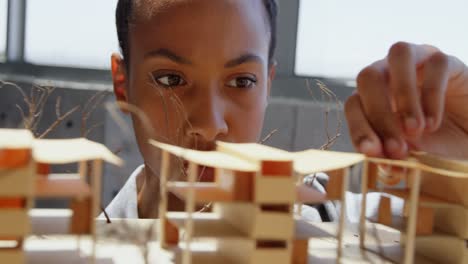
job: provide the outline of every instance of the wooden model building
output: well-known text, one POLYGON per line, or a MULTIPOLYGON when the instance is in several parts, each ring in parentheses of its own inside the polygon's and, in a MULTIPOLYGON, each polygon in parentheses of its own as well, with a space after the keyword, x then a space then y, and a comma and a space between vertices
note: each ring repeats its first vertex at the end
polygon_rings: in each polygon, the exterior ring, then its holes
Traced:
MULTIPOLYGON (((78 236, 86 234, 93 236, 91 241, 95 241, 96 232, 94 219, 100 211, 102 161, 106 161, 117 165, 121 165, 121 160, 114 155, 102 145, 83 139, 57 140, 42 140, 34 139, 31 133, 26 130, 16 130, 0 129, 0 240, 11 242, 6 247, 0 248, 0 259, 4 263, 21 263, 25 261, 21 242, 31 233, 31 228, 29 212, 36 198, 65 198, 70 199, 71 208, 73 213, 70 222, 69 233, 78 236), (70 164, 78 163, 79 175, 67 174, 60 175, 54 174, 49 174, 49 165, 70 164)), ((93 242, 93 258, 95 244, 93 242)))
MULTIPOLYGON (((321 203, 328 199, 339 200, 344 204, 349 167, 361 161, 363 156, 358 154, 336 153, 345 160, 338 168, 336 163, 329 159, 327 152, 308 151, 299 153, 294 157, 288 152, 257 144, 241 144, 217 143, 217 151, 205 152, 184 149, 152 141, 152 143, 163 150, 161 178, 160 228, 160 242, 163 248, 177 248, 179 244, 179 230, 184 229, 183 241, 186 249, 182 251, 182 263, 202 262, 219 263, 225 261, 235 263, 291 263, 307 263, 309 235, 300 232, 301 219, 294 216, 293 208, 295 203, 321 203), (321 171, 335 171, 327 196, 298 182, 302 181, 302 176, 321 171), (167 178, 170 153, 189 162, 188 182, 169 182, 167 178), (212 255, 191 250, 192 238, 216 238, 218 243, 218 250, 212 255), (172 192, 186 201, 186 212, 167 212, 167 192, 172 192), (217 169, 214 183, 201 183, 196 181, 198 166, 207 166, 217 169), (213 213, 195 213, 195 205, 215 201, 213 213), (322 155, 322 162, 307 162, 307 157, 314 154, 322 155)), ((341 237, 344 226, 344 212, 340 219, 337 237, 341 237)))
POLYGON ((340 200, 341 211, 336 234, 338 261, 342 254, 342 244, 345 221, 345 206, 350 166, 363 164, 362 183, 362 192, 377 191, 400 197, 405 200, 405 209, 400 217, 392 216, 390 199, 383 194, 380 201, 378 218, 373 221, 401 230, 401 248, 397 250, 368 247, 366 243, 366 220, 365 215, 366 199, 362 199, 360 226, 360 247, 375 252, 385 259, 399 263, 415 263, 415 252, 438 262, 451 263, 468 263, 468 195, 468 164, 460 161, 450 161, 425 154, 415 153, 411 159, 404 161, 368 158, 360 154, 313 150, 291 153, 257 144, 234 144, 218 142, 216 151, 204 152, 186 149, 157 142, 150 143, 162 150, 161 187, 159 238, 161 247, 176 252, 176 262, 186 263, 308 263, 308 249, 315 245, 308 245, 309 238, 314 235, 303 231, 300 217, 293 213, 293 203, 319 203, 329 200, 340 200), (330 177, 326 195, 302 185, 302 176, 325 171, 330 177), (168 179, 171 156, 188 161, 189 165, 187 181, 172 181, 168 179), (167 212, 167 196, 169 191, 186 201, 185 212, 167 212), (204 166, 216 169, 214 182, 204 183, 197 181, 198 170, 204 166), (208 213, 196 212, 196 206, 215 202, 213 212, 208 213), (207 244, 214 241, 215 247, 210 250, 207 244), (402 181, 407 184, 401 188, 396 185, 402 181))
MULTIPOLYGON (((362 178, 362 191, 364 195, 370 190, 382 192, 379 208, 378 217, 374 220, 381 224, 395 228, 401 231, 401 240, 405 247, 403 259, 397 259, 390 254, 383 253, 384 256, 397 262, 414 263, 414 255, 417 253, 439 263, 468 263, 468 166, 467 162, 444 159, 436 156, 423 153, 413 153, 413 157, 405 161, 400 161, 368 158, 364 163, 364 168, 362 178), (388 194, 402 198, 405 202, 405 208, 401 216, 392 216, 390 198, 384 194, 388 194), (404 184, 402 188, 394 187, 398 184, 404 184)), ((360 222, 360 241, 361 247, 366 248, 365 216, 362 210, 360 222)), ((366 209, 366 199, 363 199, 361 207, 366 209)))
POLYGON ((36 167, 32 154, 33 137, 29 132, 25 131, 18 132, 14 131, 3 131, 0 136, 0 241, 2 244, 0 254, 0 259, 6 263, 24 263, 23 244, 24 240, 30 232, 29 210, 32 206, 34 201, 34 182, 36 167))
MULTIPOLYGON (((437 263, 468 263, 468 165, 466 161, 449 160, 423 153, 413 153, 408 160, 393 160, 370 158, 360 154, 313 150, 292 153, 258 144, 235 144, 218 142, 216 151, 195 151, 152 141, 152 145, 162 150, 158 237, 162 249, 176 253, 173 261, 185 264, 190 263, 312 263, 309 253, 319 246, 314 239, 320 235, 311 224, 301 218, 301 204, 316 204, 331 200, 341 202, 339 221, 328 235, 335 237, 333 249, 339 262, 349 256, 350 244, 343 240, 350 227, 345 228, 346 214, 346 195, 352 165, 362 165, 361 185, 364 196, 369 192, 380 192, 381 196, 376 219, 366 219, 367 198, 362 199, 357 246, 384 260, 400 263, 419 263, 420 257, 428 258, 437 263), (401 231, 401 237, 390 246, 375 244, 369 221, 401 231), (303 177, 318 172, 326 172, 330 177, 325 194, 303 185, 303 177), (188 162, 188 178, 179 180, 171 179, 169 169, 176 158, 188 162), (185 212, 168 212, 168 193, 173 193, 185 201, 185 212), (392 201, 389 196, 403 198, 406 207, 399 215, 392 215, 392 201), (213 182, 199 182, 197 176, 206 167, 216 170, 213 182), (212 212, 200 212, 197 208, 208 203, 213 203, 212 212)), ((57 140, 37 140, 28 131, 0 129, 0 262, 5 263, 21 263, 25 261, 23 242, 31 234, 30 211, 36 198, 70 198, 73 213, 69 222, 68 233, 78 235, 89 234, 95 243, 96 225, 94 219, 100 209, 100 180, 103 160, 118 165, 122 162, 102 145, 83 139, 57 140), (49 165, 77 163, 79 174, 58 176, 49 173, 49 165)), ((93 243, 92 257, 96 252, 93 243)))

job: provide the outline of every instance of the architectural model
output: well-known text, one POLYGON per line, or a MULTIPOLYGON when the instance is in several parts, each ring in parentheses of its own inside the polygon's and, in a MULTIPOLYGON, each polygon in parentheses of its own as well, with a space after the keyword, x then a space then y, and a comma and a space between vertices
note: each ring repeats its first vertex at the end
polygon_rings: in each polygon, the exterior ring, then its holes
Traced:
MULTIPOLYGON (((308 249, 315 245, 307 245, 310 238, 300 232, 300 214, 294 214, 294 203, 318 204, 330 199, 341 201, 341 212, 336 235, 338 261, 342 255, 342 244, 345 225, 345 207, 350 167, 359 164, 363 166, 361 179, 363 195, 374 190, 382 193, 377 217, 374 221, 401 231, 401 249, 398 254, 366 246, 366 222, 365 210, 361 210, 360 229, 360 247, 380 255, 384 259, 400 263, 414 263, 416 253, 437 262, 452 263, 468 263, 468 163, 461 161, 448 160, 422 153, 414 153, 409 160, 390 160, 365 157, 360 154, 313 150, 292 153, 258 144, 237 144, 218 142, 216 151, 202 152, 151 141, 154 146, 162 150, 160 218, 159 235, 161 247, 176 252, 176 261, 184 264, 193 263, 308 263, 308 249), (324 194, 303 185, 302 177, 317 172, 326 172, 331 177, 324 194), (187 181, 170 181, 168 169, 171 157, 175 157, 189 162, 187 181), (168 212, 167 207, 167 196, 170 191, 186 201, 185 212, 168 212), (405 202, 405 209, 401 216, 392 216, 390 200, 386 194, 402 197, 405 202), (197 182, 198 169, 203 166, 215 168, 215 181, 209 183, 197 182), (213 211, 208 213, 196 212, 196 205, 215 202, 213 211), (208 243, 215 241, 215 249, 208 250, 208 243)), ((362 199, 362 208, 366 208, 366 199, 362 199)))
POLYGON ((85 139, 54 140, 34 139, 31 133, 26 130, 18 130, 0 129, 0 243, 0 257, 1 263, 25 263, 23 247, 23 240, 31 234, 31 225, 29 211, 32 207, 36 198, 69 198, 73 214, 70 221, 69 234, 77 235, 78 240, 80 235, 91 235, 93 242, 93 248, 95 248, 96 231, 94 219, 100 211, 101 180, 102 172, 102 160, 119 166, 123 162, 102 145, 85 139), (68 164, 78 163, 79 174, 49 174, 49 165, 68 164))
MULTIPOLYGON (((362 210, 357 233, 358 249, 395 263, 419 263, 420 256, 435 263, 468 263, 468 163, 464 161, 450 160, 425 153, 414 153, 406 160, 391 160, 367 157, 361 154, 314 150, 290 152, 258 144, 238 144, 219 142, 215 151, 197 151, 170 145, 151 140, 150 144, 161 150, 160 198, 157 243, 147 243, 157 250, 152 257, 162 264, 160 252, 171 252, 171 262, 187 264, 192 263, 311 263, 310 254, 318 245, 314 240, 318 233, 311 230, 314 226, 301 218, 301 204, 318 204, 332 200, 341 203, 339 220, 333 228, 333 255, 337 262, 347 262, 351 248, 346 246, 351 227, 346 222, 346 194, 353 166, 361 166, 361 190, 364 195, 370 192, 381 193, 376 219, 366 219, 365 210, 362 210), (373 223, 400 231, 401 236, 396 242, 397 249, 376 246, 369 230, 373 223), (322 171, 330 175, 325 194, 303 184, 303 178, 322 171), (172 179, 170 171, 171 161, 187 161, 187 178, 172 179), (185 201, 185 210, 181 212, 168 211, 168 196, 170 192, 185 201), (402 198, 406 204, 400 215, 393 215, 390 195, 402 198), (198 182, 199 171, 207 166, 216 171, 212 182, 198 182), (209 203, 214 205, 205 213, 198 209, 209 203)), ((102 145, 85 139, 49 140, 36 139, 26 130, 0 129, 0 263, 25 263, 25 253, 23 245, 31 235, 31 218, 28 213, 37 198, 66 198, 70 200, 71 217, 67 233, 79 237, 85 235, 91 238, 93 249, 89 261, 93 261, 96 253, 96 217, 100 210, 100 192, 103 161, 118 165, 123 162, 102 145), (77 163, 78 174, 55 175, 50 173, 49 165, 77 163)), ((367 199, 362 199, 361 208, 368 207, 367 199)), ((110 248, 114 246, 104 241, 100 246, 110 248)), ((143 220, 134 220, 132 224, 143 225, 143 220)), ((47 243, 47 240, 35 240, 39 243, 47 243)))

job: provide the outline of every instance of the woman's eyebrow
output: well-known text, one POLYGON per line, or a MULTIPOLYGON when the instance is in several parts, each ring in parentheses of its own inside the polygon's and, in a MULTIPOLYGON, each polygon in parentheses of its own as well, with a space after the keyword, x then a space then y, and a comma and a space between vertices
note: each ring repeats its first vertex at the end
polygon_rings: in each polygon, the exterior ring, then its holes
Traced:
POLYGON ((145 54, 144 58, 153 57, 161 57, 166 58, 180 64, 192 65, 193 63, 189 60, 181 56, 170 50, 165 48, 161 48, 161 49, 154 50, 149 52, 145 54))
POLYGON ((225 64, 225 68, 229 68, 234 67, 240 65, 244 63, 250 62, 254 62, 262 64, 264 63, 263 59, 259 56, 255 55, 255 54, 248 53, 242 55, 237 58, 233 59, 229 61, 225 64))

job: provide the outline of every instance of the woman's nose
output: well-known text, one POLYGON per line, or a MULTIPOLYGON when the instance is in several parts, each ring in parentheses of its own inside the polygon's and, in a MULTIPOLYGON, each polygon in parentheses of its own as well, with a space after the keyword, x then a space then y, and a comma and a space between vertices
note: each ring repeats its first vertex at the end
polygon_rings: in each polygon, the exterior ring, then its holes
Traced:
POLYGON ((189 126, 187 130, 188 136, 197 138, 209 142, 214 141, 228 134, 228 125, 225 119, 225 110, 226 105, 222 96, 215 92, 208 92, 206 93, 200 93, 197 97, 199 98, 194 98, 196 103, 192 105, 191 110, 188 117, 189 121, 189 126))

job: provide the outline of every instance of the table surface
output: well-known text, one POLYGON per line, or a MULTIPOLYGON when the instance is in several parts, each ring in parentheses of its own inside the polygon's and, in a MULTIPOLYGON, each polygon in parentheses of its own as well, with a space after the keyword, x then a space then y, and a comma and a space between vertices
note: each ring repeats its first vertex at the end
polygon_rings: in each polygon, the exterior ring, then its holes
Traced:
MULTIPOLYGON (((144 220, 112 219, 112 223, 108 224, 102 220, 97 220, 98 240, 96 247, 97 256, 96 263, 136 263, 145 263, 143 256, 145 247, 139 247, 138 242, 141 246, 148 238, 149 230, 154 227, 158 220, 144 220)), ((359 248, 359 238, 356 224, 347 224, 344 239, 343 256, 340 260, 341 263, 391 263, 401 258, 402 249, 399 244, 400 238, 400 232, 381 225, 369 223, 367 227, 367 240, 366 244, 373 251, 364 251, 359 248), (385 253, 388 259, 383 258, 372 252, 378 252, 385 253)), ((78 240, 75 236, 53 235, 36 235, 28 238, 25 243, 27 263, 88 263, 89 257, 92 251, 92 245, 90 237, 82 237, 78 240)), ((298 227, 302 233, 317 236, 309 240, 309 263, 336 263, 336 253, 337 241, 333 236, 336 232, 336 223, 320 223, 302 222, 298 227)), ((149 263, 171 263, 171 254, 160 250, 157 242, 150 242, 148 248, 149 263)), ((425 259, 416 255, 416 263, 433 263, 425 259)), ((41 226, 33 225, 33 233, 41 234, 41 226)), ((50 232, 51 219, 49 219, 47 232, 50 232)), ((64 226, 63 224, 57 223, 57 226, 64 226)), ((59 217, 52 221, 58 221, 59 217)))

